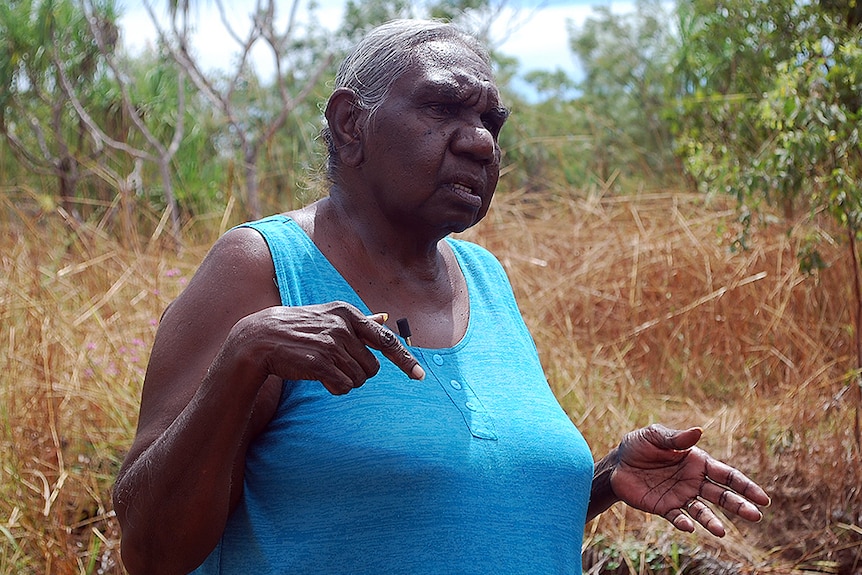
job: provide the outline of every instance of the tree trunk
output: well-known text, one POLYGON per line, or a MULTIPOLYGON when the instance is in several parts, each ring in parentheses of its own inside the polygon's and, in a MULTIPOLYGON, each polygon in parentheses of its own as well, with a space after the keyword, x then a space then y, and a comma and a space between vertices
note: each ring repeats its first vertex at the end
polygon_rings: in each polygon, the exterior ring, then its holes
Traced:
POLYGON ((856 358, 856 374, 850 384, 852 386, 851 395, 855 410, 854 429, 854 434, 857 453, 862 453, 862 333, 859 329, 862 329, 862 286, 860 282, 859 257, 857 248, 856 227, 848 217, 847 232, 852 261, 853 277, 853 284, 855 299, 854 331, 856 358))
POLYGON ((82 220, 78 207, 74 201, 77 184, 79 180, 79 173, 77 167, 77 162, 74 157, 69 156, 65 156, 60 161, 56 168, 59 184, 59 190, 60 202, 65 211, 78 222, 82 220))
POLYGON ((181 230, 179 214, 179 208, 173 190, 169 160, 165 158, 161 158, 158 163, 166 201, 170 214, 172 237, 176 251, 179 252, 182 248, 181 230))
POLYGON ((259 196, 258 183, 258 170, 257 166, 258 156, 258 148, 255 146, 245 150, 244 157, 244 175, 246 186, 246 197, 248 209, 251 219, 255 220, 262 217, 262 210, 259 196))

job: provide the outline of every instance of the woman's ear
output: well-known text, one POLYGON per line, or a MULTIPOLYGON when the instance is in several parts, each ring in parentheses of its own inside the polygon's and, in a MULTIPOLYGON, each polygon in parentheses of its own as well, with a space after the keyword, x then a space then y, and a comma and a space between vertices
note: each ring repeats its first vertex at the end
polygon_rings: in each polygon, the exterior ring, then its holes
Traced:
POLYGON ((339 88, 333 92, 328 101, 325 111, 325 116, 336 155, 337 153, 339 163, 347 166, 356 167, 363 161, 362 138, 362 122, 365 115, 362 109, 357 103, 358 97, 354 91, 347 88, 339 88))

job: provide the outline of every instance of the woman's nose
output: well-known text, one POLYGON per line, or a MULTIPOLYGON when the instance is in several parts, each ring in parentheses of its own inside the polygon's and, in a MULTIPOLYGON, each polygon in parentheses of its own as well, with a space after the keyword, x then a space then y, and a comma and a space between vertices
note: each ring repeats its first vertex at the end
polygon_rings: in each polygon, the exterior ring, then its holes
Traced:
POLYGON ((499 155, 497 143, 493 135, 482 123, 475 125, 467 125, 460 127, 454 135, 451 147, 453 153, 461 155, 467 155, 484 164, 492 163, 499 160, 499 155))

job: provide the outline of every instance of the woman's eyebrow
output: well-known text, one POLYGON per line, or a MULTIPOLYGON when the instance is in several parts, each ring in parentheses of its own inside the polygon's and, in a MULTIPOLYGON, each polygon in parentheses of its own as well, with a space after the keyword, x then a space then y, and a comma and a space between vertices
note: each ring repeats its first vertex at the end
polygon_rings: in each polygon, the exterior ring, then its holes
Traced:
POLYGON ((452 80, 436 79, 426 79, 419 84, 416 91, 420 96, 427 96, 444 97, 455 100, 463 99, 465 94, 466 88, 460 84, 452 80))
MULTIPOLYGON (((458 82, 456 78, 438 77, 430 77, 419 82, 414 94, 421 98, 442 98, 454 102, 466 102, 478 92, 489 89, 490 85, 458 82)), ((499 94, 494 88, 493 95, 489 95, 494 105, 488 112, 501 122, 505 122, 510 115, 510 110, 499 102, 499 94)))

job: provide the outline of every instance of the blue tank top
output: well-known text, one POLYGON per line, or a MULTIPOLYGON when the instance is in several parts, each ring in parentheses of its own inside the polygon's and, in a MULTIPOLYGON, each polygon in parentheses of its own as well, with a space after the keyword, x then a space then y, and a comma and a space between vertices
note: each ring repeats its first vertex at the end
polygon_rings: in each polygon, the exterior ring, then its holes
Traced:
MULTIPOLYGON (((362 387, 342 396, 332 396, 316 381, 285 381, 281 401, 270 424, 248 449, 242 501, 230 517, 219 544, 196 573, 203 574, 438 575, 581 574, 581 548, 594 462, 583 438, 557 402, 546 381, 533 341, 525 326, 503 268, 490 253, 472 243, 448 239, 465 277, 469 295, 470 315, 466 336, 451 349, 410 348, 428 374, 423 382, 411 380, 377 351, 381 371, 362 387)), ((269 245, 283 304, 289 307, 345 300, 368 314, 372 313, 296 223, 281 215, 247 224, 261 233, 269 245)))

